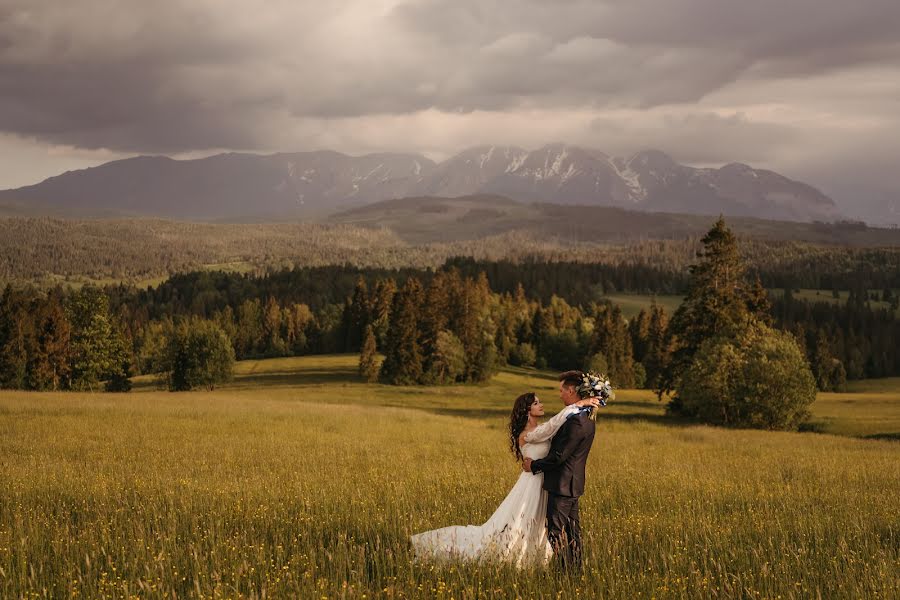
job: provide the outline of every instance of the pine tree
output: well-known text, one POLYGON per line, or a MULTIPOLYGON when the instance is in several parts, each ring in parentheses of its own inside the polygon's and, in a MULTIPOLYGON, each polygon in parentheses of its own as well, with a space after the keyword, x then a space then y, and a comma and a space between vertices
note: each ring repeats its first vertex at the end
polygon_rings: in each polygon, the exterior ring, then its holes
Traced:
POLYGON ((0 388, 17 389, 24 389, 27 385, 29 332, 32 324, 24 305, 24 299, 8 284, 0 300, 0 388))
POLYGON ((419 314, 424 297, 422 286, 417 278, 411 276, 394 297, 389 326, 387 333, 384 351, 385 356, 380 373, 380 379, 386 383, 404 385, 419 383, 423 376, 423 362, 420 343, 419 314))
POLYGON ((649 333, 651 317, 647 310, 642 308, 636 317, 629 322, 628 327, 632 342, 634 360, 638 362, 643 362, 648 351, 649 345, 649 333))
POLYGON ((525 295, 524 288, 521 283, 517 283, 513 304, 516 340, 519 343, 527 343, 533 346, 534 342, 532 327, 534 311, 533 304, 528 301, 525 295))
MULTIPOLYGON (((712 229, 701 239, 702 249, 696 254, 699 261, 690 267, 690 281, 686 297, 673 316, 668 329, 669 340, 673 347, 672 356, 661 379, 657 394, 670 393, 677 388, 681 376, 704 341, 716 336, 736 336, 748 325, 748 308, 743 286, 744 267, 740 258, 735 237, 720 216, 712 229)), ((677 413, 678 405, 676 398, 670 406, 677 413)))
POLYGON ((771 325, 773 320, 771 314, 772 308, 768 292, 763 286, 759 275, 757 274, 752 285, 747 290, 745 295, 749 316, 767 325, 771 325))
POLYGON ((273 296, 268 296, 262 312, 262 338, 264 346, 262 350, 265 355, 270 357, 279 356, 283 356, 286 352, 286 346, 281 336, 281 321, 282 313, 281 308, 276 300, 273 296))
POLYGON ((263 336, 262 323, 262 311, 259 299, 246 299, 238 308, 235 323, 235 335, 232 340, 237 358, 245 358, 259 354, 261 342, 263 336))
POLYGON ((99 382, 114 375, 121 368, 121 358, 118 351, 121 347, 120 336, 110 319, 107 296, 99 288, 85 287, 71 297, 67 307, 67 315, 72 327, 70 342, 70 369, 73 389, 93 390, 99 382))
POLYGON ((846 372, 840 360, 834 357, 833 350, 833 345, 825 328, 820 328, 816 335, 814 352, 812 357, 811 364, 817 387, 821 391, 841 391, 846 383, 846 372))
POLYGON ((423 370, 427 379, 441 380, 444 376, 440 373, 441 368, 435 364, 438 350, 438 342, 441 332, 448 330, 451 318, 451 311, 452 299, 458 286, 458 272, 454 269, 450 271, 442 271, 437 273, 426 290, 424 304, 421 310, 419 327, 422 333, 421 339, 423 359, 423 370))
POLYGON ((387 333, 390 321, 390 316, 394 297, 397 292, 397 286, 394 279, 381 279, 376 282, 372 300, 370 304, 370 320, 373 325, 373 327, 378 347, 384 347, 386 341, 387 333))
POLYGON ((663 307, 657 304, 654 298, 651 304, 650 315, 648 327, 646 354, 642 362, 646 376, 645 385, 650 389, 659 389, 660 379, 669 360, 669 347, 667 339, 668 318, 663 307))
POLYGON ((29 388, 37 390, 58 390, 68 387, 69 371, 69 350, 71 328, 58 295, 50 294, 46 300, 38 304, 35 317, 36 322, 34 351, 29 361, 29 388))
POLYGON ((462 345, 466 362, 463 381, 483 381, 489 378, 496 370, 497 354, 494 339, 496 335, 496 325, 491 318, 491 290, 485 273, 481 272, 477 279, 468 278, 462 279, 453 269, 446 284, 449 290, 450 300, 447 309, 450 316, 447 322, 447 327, 458 338, 462 345))
POLYGON ((610 307, 603 305, 597 308, 592 336, 588 348, 588 357, 601 353, 607 362, 608 368, 607 374, 617 387, 630 387, 634 385, 633 356, 633 349, 628 327, 621 314, 621 309, 617 306, 610 307))
POLYGON ((349 306, 349 310, 346 328, 346 352, 355 352, 361 349, 364 338, 364 333, 371 320, 372 302, 369 297, 368 287, 364 278, 359 276, 349 306))
POLYGON ((368 382, 374 382, 378 380, 379 367, 377 363, 376 346, 376 342, 373 328, 371 324, 367 324, 365 329, 359 362, 359 374, 368 382))
POLYGON ((109 375, 104 387, 105 391, 110 392, 129 392, 132 388, 131 379, 134 361, 130 348, 131 344, 121 334, 114 337, 113 343, 112 354, 113 370, 109 375))

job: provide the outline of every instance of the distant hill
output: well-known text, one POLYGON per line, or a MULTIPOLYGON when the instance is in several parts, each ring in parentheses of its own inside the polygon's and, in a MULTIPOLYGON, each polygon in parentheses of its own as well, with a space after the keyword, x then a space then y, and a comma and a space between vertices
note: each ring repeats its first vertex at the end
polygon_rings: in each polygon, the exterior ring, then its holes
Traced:
MULTIPOLYGON (((479 196, 454 199, 416 198, 389 201, 343 213, 325 223, 216 224, 152 219, 64 219, 44 217, 0 217, 0 289, 8 282, 31 282, 47 287, 58 283, 129 282, 143 287, 174 273, 202 269, 255 272, 299 266, 350 265, 394 269, 406 267, 436 268, 452 257, 471 257, 478 260, 542 261, 640 265, 683 273, 695 258, 699 238, 713 222, 710 217, 634 212, 616 208, 521 204, 502 197, 479 196)), ((877 276, 879 281, 896 281, 900 256, 900 230, 731 218, 728 223, 741 237, 741 249, 750 264, 771 273, 788 273, 797 286, 813 288, 821 284, 822 277, 877 276)))
MULTIPOLYGON (((675 239, 702 235, 709 230, 714 218, 709 216, 639 211, 613 207, 559 205, 540 203, 524 204, 502 196, 484 194, 454 198, 418 197, 388 200, 344 211, 329 218, 330 222, 366 227, 387 227, 408 243, 451 242, 476 239, 515 231, 529 234, 537 238, 558 239, 570 242, 604 242, 615 243, 675 239)), ((900 230, 869 227, 860 223, 845 222, 832 224, 766 220, 746 217, 730 217, 727 223, 738 235, 764 241, 791 241, 864 247, 900 246, 900 230)))
POLYGON ((660 151, 647 150, 626 158, 614 158, 596 150, 557 144, 530 151, 512 147, 485 146, 469 149, 438 164, 418 154, 373 154, 356 157, 329 151, 260 155, 227 153, 196 160, 176 160, 159 156, 144 156, 111 162, 94 168, 68 172, 31 186, 0 192, 0 215, 41 214, 59 216, 144 216, 198 220, 250 221, 315 218, 388 199, 423 196, 503 195, 522 202, 612 207, 643 211, 738 216, 797 221, 832 221, 841 218, 832 200, 814 188, 772 172, 734 163, 717 169, 699 169, 681 165, 660 151))
POLYGON ((0 204, 27 206, 33 210, 45 209, 51 214, 71 216, 145 216, 203 220, 260 220, 312 218, 349 206, 402 195, 424 169, 432 168, 434 163, 425 157, 393 154, 376 154, 356 158, 328 151, 263 156, 248 154, 222 154, 197 160, 175 160, 160 156, 144 156, 107 163, 98 167, 64 173, 32 186, 0 192, 0 204))

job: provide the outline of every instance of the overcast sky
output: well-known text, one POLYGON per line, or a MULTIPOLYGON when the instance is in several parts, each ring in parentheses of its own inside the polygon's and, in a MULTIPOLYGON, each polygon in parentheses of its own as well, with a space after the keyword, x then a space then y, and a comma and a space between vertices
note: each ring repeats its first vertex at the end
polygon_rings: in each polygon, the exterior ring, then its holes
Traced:
POLYGON ((119 0, 0 0, 0 188, 23 186, 64 171, 136 154, 159 153, 190 158, 228 149, 261 152, 331 149, 353 154, 381 151, 421 152, 437 161, 474 144, 514 144, 530 149, 558 141, 597 148, 616 156, 655 147, 690 165, 715 165, 736 161, 776 170, 824 189, 850 214, 900 206, 900 1, 896 0, 408 0, 119 0))

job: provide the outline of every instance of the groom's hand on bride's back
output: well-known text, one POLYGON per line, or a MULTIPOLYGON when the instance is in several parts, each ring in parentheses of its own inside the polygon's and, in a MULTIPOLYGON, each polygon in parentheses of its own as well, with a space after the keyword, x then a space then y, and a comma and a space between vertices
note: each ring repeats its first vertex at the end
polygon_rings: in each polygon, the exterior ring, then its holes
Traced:
POLYGON ((523 461, 522 465, 523 471, 527 472, 531 472, 531 467, 532 459, 530 458, 524 458, 523 461))

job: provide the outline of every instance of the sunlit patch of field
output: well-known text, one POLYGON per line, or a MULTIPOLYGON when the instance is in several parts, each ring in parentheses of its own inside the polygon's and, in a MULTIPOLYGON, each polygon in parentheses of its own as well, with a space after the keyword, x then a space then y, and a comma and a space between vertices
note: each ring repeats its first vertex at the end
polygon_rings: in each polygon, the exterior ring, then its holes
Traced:
POLYGON ((603 299, 609 300, 620 307, 623 315, 626 319, 630 319, 638 315, 641 310, 649 311, 653 300, 663 307, 668 314, 672 315, 677 309, 683 301, 683 297, 676 295, 652 295, 630 294, 609 294, 603 296, 603 299))
POLYGON ((880 393, 895 393, 900 392, 900 377, 893 377, 891 378, 885 378, 851 381, 847 383, 847 391, 851 393, 882 392, 880 393))
MULTIPOLYGON (((811 302, 826 302, 836 304, 843 304, 847 302, 849 295, 848 290, 838 291, 838 297, 835 298, 832 290, 802 289, 791 291, 794 298, 811 302)), ((879 289, 870 289, 868 293, 877 295, 878 300, 869 299, 869 305, 874 309, 889 309, 890 303, 881 300, 883 290, 879 289)), ((774 289, 769 291, 776 296, 783 295, 784 290, 780 289, 774 289)), ((893 293, 900 293, 900 290, 893 290, 893 293)), ((900 308, 896 312, 900 317, 900 308)))
MULTIPOLYGON (((609 300, 620 307, 624 316, 629 319, 635 316, 643 309, 649 311, 651 301, 654 297, 657 303, 665 308, 666 312, 670 315, 675 312, 683 300, 683 296, 671 295, 659 295, 655 296, 640 294, 617 293, 604 295, 603 299, 609 300)), ((845 291, 839 291, 836 299, 831 290, 801 289, 792 293, 796 299, 811 302, 825 302, 834 304, 841 303, 846 303, 849 293, 845 291)), ((874 309, 888 309, 891 303, 880 300, 883 290, 870 290, 870 292, 878 294, 879 300, 870 300, 869 304, 874 309)), ((783 295, 783 289, 773 289, 769 292, 777 297, 783 295)), ((896 312, 900 317, 900 308, 896 312)), ((900 289, 893 292, 900 293, 900 289)))
MULTIPOLYGON (((355 375, 355 357, 329 356, 241 362, 235 383, 214 392, 167 393, 146 386, 131 394, 0 392, 0 597, 364 597, 637 597, 892 598, 900 594, 900 445, 896 441, 816 434, 727 430, 670 421, 651 392, 624 390, 598 418, 598 436, 588 464, 588 489, 581 503, 587 567, 583 576, 570 578, 543 571, 519 572, 496 565, 433 565, 413 562, 407 540, 411 533, 446 525, 484 522, 519 476, 506 446, 505 423, 513 397, 528 389, 537 390, 549 408, 559 403, 552 374, 516 369, 505 370, 487 385, 400 388, 363 384, 355 375)), ((891 421, 897 397, 877 391, 860 392, 858 408, 891 421)), ((824 396, 813 412, 845 423, 852 410, 824 396)))
POLYGON ((900 441, 900 394, 895 394, 893 400, 882 394, 874 395, 820 394, 816 404, 816 411, 804 429, 811 431, 874 439, 889 439, 900 441))
POLYGON ((236 273, 251 273, 259 268, 251 262, 243 260, 233 260, 233 261, 205 264, 201 266, 202 269, 208 271, 220 271, 236 273))

